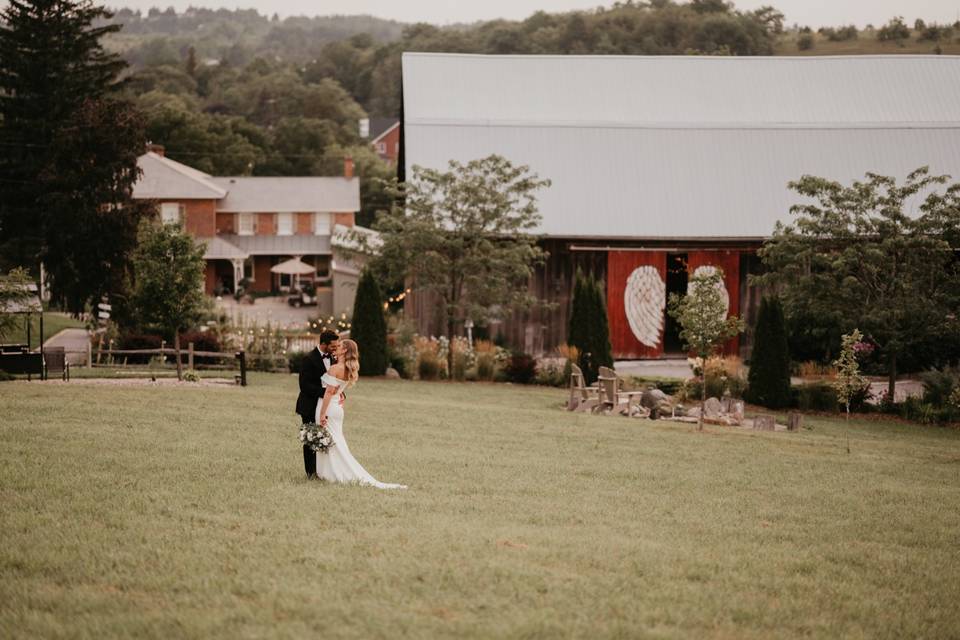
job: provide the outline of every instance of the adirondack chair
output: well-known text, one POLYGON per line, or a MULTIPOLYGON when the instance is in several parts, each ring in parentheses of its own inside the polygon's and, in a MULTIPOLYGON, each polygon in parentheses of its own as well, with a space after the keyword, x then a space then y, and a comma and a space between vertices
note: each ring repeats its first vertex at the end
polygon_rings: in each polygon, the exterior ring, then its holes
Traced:
POLYGON ((623 381, 612 368, 600 367, 598 380, 600 392, 600 410, 609 411, 616 411, 624 415, 631 415, 634 404, 639 405, 643 391, 623 391, 623 381))
POLYGON ((587 386, 581 369, 575 364, 571 364, 570 395, 567 407, 569 411, 575 411, 584 412, 593 410, 597 408, 599 404, 599 389, 595 386, 587 386))

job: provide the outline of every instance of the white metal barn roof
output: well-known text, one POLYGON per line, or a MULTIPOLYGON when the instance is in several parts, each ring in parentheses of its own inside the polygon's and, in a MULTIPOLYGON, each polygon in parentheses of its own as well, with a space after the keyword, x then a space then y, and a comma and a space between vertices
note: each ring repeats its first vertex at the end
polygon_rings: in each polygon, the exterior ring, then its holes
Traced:
POLYGON ((919 166, 960 177, 960 56, 751 57, 489 56, 407 53, 403 58, 405 150, 408 176, 413 165, 443 168, 451 158, 463 161, 497 153, 531 168, 554 183, 539 196, 543 232, 552 236, 620 238, 761 238, 770 235, 777 220, 789 221, 789 207, 798 200, 786 184, 806 173, 850 182, 870 171, 902 177, 919 166))

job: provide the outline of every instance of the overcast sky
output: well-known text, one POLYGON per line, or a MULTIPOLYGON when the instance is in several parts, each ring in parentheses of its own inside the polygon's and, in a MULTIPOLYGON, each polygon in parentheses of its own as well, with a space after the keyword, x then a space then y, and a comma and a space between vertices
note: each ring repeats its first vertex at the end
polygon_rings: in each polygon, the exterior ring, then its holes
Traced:
MULTIPOLYGON (((190 5, 214 8, 257 8, 262 14, 276 12, 285 17, 290 15, 367 14, 409 22, 422 21, 443 24, 500 18, 521 19, 538 10, 553 12, 592 8, 601 5, 608 6, 612 3, 593 0, 111 0, 107 5, 145 10, 153 6, 164 8, 172 5, 180 12, 190 5)), ((853 23, 863 27, 866 23, 882 24, 895 15, 903 15, 911 24, 918 16, 927 21, 952 22, 960 18, 960 0, 739 0, 734 4, 741 9, 753 9, 763 5, 773 5, 786 14, 787 23, 815 26, 853 23)))

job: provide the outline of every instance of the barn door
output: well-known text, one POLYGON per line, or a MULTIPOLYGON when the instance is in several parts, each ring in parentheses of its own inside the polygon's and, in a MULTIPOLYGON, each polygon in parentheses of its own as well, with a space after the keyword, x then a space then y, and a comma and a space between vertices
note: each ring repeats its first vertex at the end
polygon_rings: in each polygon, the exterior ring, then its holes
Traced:
MULTIPOLYGON (((715 250, 713 251, 691 251, 688 255, 688 270, 690 278, 696 275, 698 270, 713 268, 720 268, 723 272, 723 279, 729 303, 729 315, 739 315, 740 309, 740 251, 729 251, 715 250)), ((724 355, 739 355, 739 338, 735 337, 724 345, 723 351, 724 355)))
POLYGON ((666 253, 649 251, 609 251, 608 256, 607 281, 607 302, 612 346, 615 359, 659 358, 663 352, 662 341, 665 317, 666 293, 666 253))

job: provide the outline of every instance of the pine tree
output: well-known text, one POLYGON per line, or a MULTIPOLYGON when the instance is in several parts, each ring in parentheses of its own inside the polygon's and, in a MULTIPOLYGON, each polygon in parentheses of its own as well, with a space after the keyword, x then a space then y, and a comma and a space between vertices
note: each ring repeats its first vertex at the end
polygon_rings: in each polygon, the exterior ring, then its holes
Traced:
POLYGON ((593 313, 594 317, 591 326, 594 358, 597 367, 603 366, 612 368, 614 364, 610 339, 609 324, 605 297, 605 289, 603 281, 596 279, 592 281, 593 313))
POLYGON ((781 304, 778 298, 763 297, 755 324, 754 341, 751 358, 746 397, 752 403, 774 409, 787 407, 790 402, 790 359, 785 319, 781 304))
POLYGON ((357 290, 351 324, 351 338, 357 343, 360 354, 360 376, 383 376, 388 366, 387 341, 387 329, 381 292, 376 280, 370 270, 366 268, 362 275, 357 290))
POLYGON ((126 65, 121 58, 102 49, 100 38, 119 29, 119 25, 93 26, 111 15, 90 0, 11 0, 0 12, 0 183, 0 252, 5 262, 35 268, 43 260, 50 278, 52 293, 76 312, 82 311, 87 302, 114 291, 127 279, 139 219, 148 214, 145 204, 131 201, 132 187, 138 177, 136 159, 146 146, 143 123, 130 104, 112 97, 118 76, 126 65))

